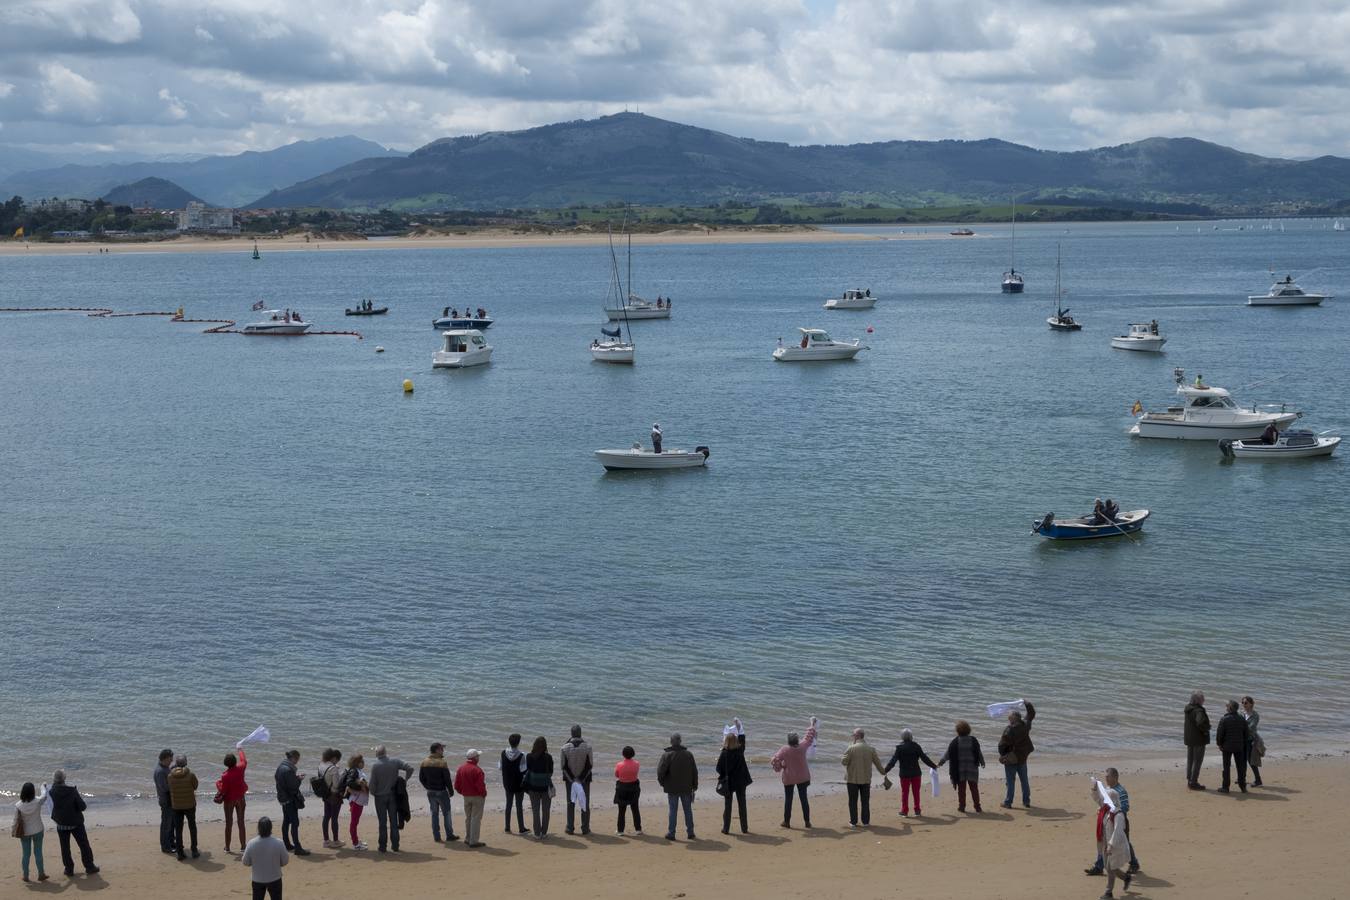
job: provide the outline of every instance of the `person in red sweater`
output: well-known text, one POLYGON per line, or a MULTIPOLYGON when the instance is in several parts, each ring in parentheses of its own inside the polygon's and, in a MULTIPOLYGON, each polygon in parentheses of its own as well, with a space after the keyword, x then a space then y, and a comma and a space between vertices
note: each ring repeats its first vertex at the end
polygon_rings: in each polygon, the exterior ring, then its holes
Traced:
POLYGON ((224 813, 225 831, 225 852, 231 853, 232 826, 237 818, 240 848, 247 842, 244 822, 245 796, 248 791, 248 786, 245 781, 245 773, 247 766, 246 756, 242 748, 237 748, 237 754, 229 753, 224 758, 225 771, 217 782, 217 789, 220 796, 224 813))
POLYGON ((485 776, 479 764, 480 751, 471 748, 466 754, 466 762, 457 768, 454 778, 454 789, 460 795, 465 823, 465 839, 467 848, 479 848, 486 845, 479 840, 481 823, 485 806, 486 790, 485 776))

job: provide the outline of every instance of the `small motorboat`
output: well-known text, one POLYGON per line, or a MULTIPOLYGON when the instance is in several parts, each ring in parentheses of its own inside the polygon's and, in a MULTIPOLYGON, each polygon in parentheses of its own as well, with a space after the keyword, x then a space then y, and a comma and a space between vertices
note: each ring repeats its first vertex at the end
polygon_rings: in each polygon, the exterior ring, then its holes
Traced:
POLYGON ((877 299, 871 295, 870 289, 863 290, 859 289, 844 290, 842 297, 828 299, 824 304, 824 309, 830 310, 843 309, 869 309, 874 307, 877 299))
POLYGON ((350 316, 367 316, 382 315, 388 312, 388 306, 375 307, 371 300, 363 300, 354 308, 345 309, 345 315, 350 316))
POLYGON ((1129 333, 1111 338, 1111 346, 1116 349, 1151 352, 1160 351, 1167 339, 1160 335, 1158 322, 1154 320, 1148 323, 1129 323, 1129 333))
POLYGON ((797 345, 785 345, 780 337, 777 348, 773 352, 772 357, 778 361, 823 361, 852 359, 864 348, 858 339, 848 342, 833 340, 828 333, 821 329, 809 328, 798 328, 803 337, 797 345))
POLYGON ((676 448, 666 449, 660 452, 645 448, 641 443, 635 442, 630 449, 603 449, 593 452, 606 470, 660 470, 699 467, 705 466, 710 450, 705 446, 698 446, 692 451, 687 451, 676 448))
POLYGON ((1278 460, 1330 456, 1341 441, 1341 437, 1324 433, 1316 434, 1310 431, 1290 431, 1281 432, 1273 443, 1266 443, 1261 440, 1245 440, 1223 439, 1218 442, 1222 454, 1228 458, 1250 458, 1268 460, 1278 460))
POLYGON ((1253 406, 1248 409, 1240 409, 1227 390, 1205 384, 1198 375, 1193 385, 1184 384, 1184 370, 1176 367, 1173 374, 1177 384, 1176 393, 1182 400, 1182 406, 1169 407, 1164 411, 1144 411, 1140 402, 1135 403, 1136 422, 1129 434, 1146 438, 1200 439, 1222 439, 1249 440, 1258 438, 1271 423, 1278 429, 1289 425, 1302 415, 1298 412, 1287 411, 1283 405, 1268 404, 1264 407, 1253 406))
POLYGON ((452 329, 444 332, 444 347, 433 354, 433 368, 461 368, 487 364, 490 360, 493 348, 485 342, 480 332, 475 329, 452 329))
POLYGON ((449 329, 463 329, 486 330, 494 322, 484 309, 481 314, 471 314, 467 309, 464 315, 460 315, 458 310, 451 310, 447 309, 442 316, 433 320, 433 327, 442 331, 449 329))
POLYGON ((1147 508, 1120 513, 1112 520, 1105 520, 1095 515, 1063 520, 1056 520, 1053 511, 1032 523, 1032 533, 1053 540, 1076 540, 1118 537, 1139 531, 1151 513, 1147 508))
POLYGON ((974 236, 975 232, 969 228, 961 227, 950 232, 950 235, 963 237, 970 236, 974 236))
POLYGON ((260 310, 264 318, 259 321, 245 324, 241 332, 246 335, 260 335, 293 336, 306 334, 312 324, 303 321, 298 311, 287 310, 260 310))
POLYGON ((1284 280, 1275 282, 1266 295, 1250 295, 1247 299, 1247 306, 1293 306, 1320 305, 1323 300, 1332 298, 1327 295, 1306 292, 1292 281, 1292 275, 1287 275, 1284 280))

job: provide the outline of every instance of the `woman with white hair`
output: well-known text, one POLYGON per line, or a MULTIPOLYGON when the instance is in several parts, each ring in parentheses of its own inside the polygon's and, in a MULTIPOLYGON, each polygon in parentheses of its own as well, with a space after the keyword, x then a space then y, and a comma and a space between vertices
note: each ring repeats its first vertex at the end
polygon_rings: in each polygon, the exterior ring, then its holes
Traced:
POLYGON ((1127 870, 1131 855, 1130 846, 1126 830, 1124 814, 1120 810, 1120 801, 1117 791, 1093 780, 1092 796, 1098 804, 1096 820, 1096 836, 1098 851, 1102 859, 1107 881, 1106 889, 1100 900, 1111 900, 1116 879, 1121 878, 1123 890, 1128 890, 1132 879, 1131 875, 1127 870))
POLYGON ((915 816, 922 816, 920 796, 920 788, 922 781, 922 771, 919 765, 921 761, 932 769, 936 769, 937 765, 926 754, 920 745, 914 741, 911 729, 904 729, 901 734, 901 743, 897 745, 892 756, 885 766, 884 772, 887 773, 898 764, 899 768, 901 803, 900 815, 905 817, 909 815, 909 803, 911 792, 913 796, 915 816))

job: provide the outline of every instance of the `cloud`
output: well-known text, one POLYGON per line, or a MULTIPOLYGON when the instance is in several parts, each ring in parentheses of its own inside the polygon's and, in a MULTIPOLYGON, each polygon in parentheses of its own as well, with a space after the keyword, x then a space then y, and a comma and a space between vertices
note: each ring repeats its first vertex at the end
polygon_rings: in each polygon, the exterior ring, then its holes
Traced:
POLYGON ((230 152, 286 140, 352 132, 407 148, 450 134, 517 128, 631 108, 740 135, 799 143, 995 137, 1057 150, 1116 144, 1159 134, 1191 135, 1270 155, 1350 154, 1350 73, 1341 50, 1350 40, 1350 6, 1339 0, 1188 0, 833 0, 493 0, 292 0, 18 0, 0 7, 0 85, 0 111, 8 141, 30 145, 105 144, 149 152, 230 152))

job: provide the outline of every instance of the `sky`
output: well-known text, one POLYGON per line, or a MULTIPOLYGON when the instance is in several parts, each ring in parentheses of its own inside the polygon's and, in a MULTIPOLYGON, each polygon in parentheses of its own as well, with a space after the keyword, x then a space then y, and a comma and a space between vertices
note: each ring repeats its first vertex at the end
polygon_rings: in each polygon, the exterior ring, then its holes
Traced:
POLYGON ((353 134, 406 150, 440 137, 521 128, 630 110, 743 136, 795 144, 994 137, 1047 149, 1081 149, 1161 136, 1193 136, 1265 155, 1301 158, 1350 151, 1350 1, 1335 0, 622 0, 0 0, 0 145, 69 153, 103 151, 155 155, 234 153, 311 138, 353 134))

